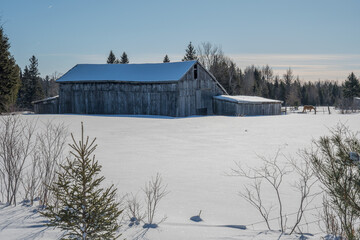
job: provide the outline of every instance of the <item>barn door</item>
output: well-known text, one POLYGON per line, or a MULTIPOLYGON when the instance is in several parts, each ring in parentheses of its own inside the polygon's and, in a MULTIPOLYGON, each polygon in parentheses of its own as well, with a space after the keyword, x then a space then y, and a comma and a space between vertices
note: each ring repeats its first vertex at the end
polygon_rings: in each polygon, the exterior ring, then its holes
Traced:
POLYGON ((208 101, 208 99, 206 99, 208 94, 206 94, 206 91, 202 90, 196 90, 196 94, 195 98, 196 104, 196 114, 199 115, 207 115, 207 111, 208 111, 206 104, 208 101))

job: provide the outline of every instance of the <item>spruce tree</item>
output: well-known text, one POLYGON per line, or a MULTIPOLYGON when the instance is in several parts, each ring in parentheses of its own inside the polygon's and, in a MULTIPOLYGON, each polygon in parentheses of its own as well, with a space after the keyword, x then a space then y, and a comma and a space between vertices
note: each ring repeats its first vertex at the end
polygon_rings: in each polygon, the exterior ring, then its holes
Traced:
POLYGON ((20 86, 20 68, 16 64, 14 59, 11 55, 9 51, 10 45, 8 37, 5 35, 2 27, 0 27, 0 112, 3 112, 9 110, 8 108, 12 105, 14 105, 17 97, 17 93, 20 86))
POLYGON ((107 64, 112 64, 116 63, 116 58, 113 52, 111 51, 113 50, 111 50, 108 57, 107 62, 107 64))
POLYGON ((198 59, 196 51, 194 47, 191 42, 190 42, 186 50, 185 49, 186 53, 183 59, 182 60, 182 61, 186 61, 197 60, 198 59))
POLYGON ((170 60, 168 56, 169 55, 165 55, 164 60, 163 58, 163 63, 167 63, 171 61, 170 60))
POLYGON ((127 55, 124 51, 121 57, 120 63, 123 64, 128 64, 129 62, 129 60, 127 55))
POLYGON ((50 188, 56 199, 56 204, 51 204, 47 205, 45 210, 42 214, 50 220, 49 225, 57 227, 65 231, 67 239, 115 239, 119 237, 116 232, 120 226, 118 220, 118 218, 122 212, 119 208, 119 204, 116 200, 116 193, 117 189, 112 185, 105 189, 99 186, 105 178, 99 175, 101 167, 93 154, 97 146, 95 143, 96 138, 90 141, 89 137, 84 138, 83 124, 81 124, 81 141, 76 141, 72 133, 71 135, 73 143, 69 145, 72 149, 70 152, 72 158, 67 158, 66 163, 61 166, 62 171, 57 173, 57 180, 50 188))
POLYGON ((30 62, 29 66, 26 66, 22 75, 21 82, 21 87, 19 92, 18 101, 19 106, 23 108, 30 109, 33 107, 31 102, 34 101, 38 100, 43 98, 44 96, 43 90, 41 82, 40 74, 38 70, 38 62, 37 57, 33 56, 29 59, 30 62))
POLYGON ((345 98, 351 98, 356 96, 360 96, 360 85, 359 81, 356 77, 354 73, 352 72, 348 77, 348 79, 344 82, 343 89, 343 93, 345 98))

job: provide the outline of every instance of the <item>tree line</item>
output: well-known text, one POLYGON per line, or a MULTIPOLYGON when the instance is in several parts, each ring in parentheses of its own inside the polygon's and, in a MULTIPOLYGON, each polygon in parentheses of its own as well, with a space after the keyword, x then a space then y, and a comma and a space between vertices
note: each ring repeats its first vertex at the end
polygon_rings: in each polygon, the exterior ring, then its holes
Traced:
POLYGON ((41 77, 38 68, 38 59, 33 55, 29 60, 29 64, 22 71, 16 63, 14 58, 9 51, 10 47, 10 43, 2 27, 0 27, 0 113, 18 110, 18 109, 31 110, 33 107, 31 102, 42 98, 54 96, 58 94, 58 87, 55 81, 60 76, 57 72, 50 76, 41 77))
MULTIPOLYGON (((281 76, 274 74, 273 69, 267 65, 261 67, 252 65, 242 69, 237 66, 235 62, 224 54, 221 48, 210 43, 202 43, 196 49, 190 41, 185 51, 182 61, 197 60, 214 76, 230 95, 253 95, 280 100, 286 105, 290 106, 309 105, 334 105, 339 106, 345 103, 349 104, 353 96, 360 96, 360 86, 359 79, 352 72, 342 85, 334 81, 301 82, 299 76, 295 76, 290 68, 281 76)), ((41 77, 38 68, 38 60, 34 55, 29 59, 29 63, 22 71, 9 51, 10 47, 9 40, 1 26, 0 29, 0 112, 6 112, 18 110, 33 110, 32 102, 41 99, 58 95, 58 85, 55 81, 61 76, 56 72, 50 76, 41 77)), ((111 49, 106 62, 109 64, 127 64, 131 61, 125 51, 118 60, 111 49)), ((164 63, 170 62, 170 57, 166 54, 163 60, 164 63)))
POLYGON ((227 91, 231 95, 253 95, 280 100, 286 105, 290 106, 309 105, 334 105, 339 106, 344 100, 356 96, 360 96, 360 87, 359 80, 352 72, 343 84, 340 84, 335 81, 331 81, 301 82, 299 76, 295 76, 290 68, 281 76, 274 74, 273 69, 268 65, 260 67, 252 65, 242 69, 237 66, 235 62, 225 55, 220 47, 207 42, 198 46, 197 51, 193 48, 190 41, 184 59, 189 60, 197 60, 211 73, 212 73, 219 82, 227 91))
MULTIPOLYGON (((290 106, 309 105, 316 105, 339 106, 356 96, 360 96, 360 86, 359 79, 352 72, 343 84, 340 84, 335 81, 319 81, 313 82, 309 81, 305 82, 301 82, 299 76, 295 76, 291 68, 287 69, 285 73, 281 76, 274 74, 273 69, 268 65, 260 67, 252 65, 247 67, 243 70, 237 66, 235 62, 224 54, 221 48, 208 42, 200 44, 196 49, 191 41, 185 50, 185 54, 181 61, 198 60, 220 83, 230 95, 250 95, 259 96, 283 101, 284 105, 290 106)), ((117 59, 111 50, 108 58, 107 63, 111 64, 122 63, 129 63, 126 53, 124 51, 120 61, 117 59), (126 57, 126 62, 122 61, 124 54, 126 57)), ((163 63, 170 62, 170 57, 166 54, 163 59, 163 63)))

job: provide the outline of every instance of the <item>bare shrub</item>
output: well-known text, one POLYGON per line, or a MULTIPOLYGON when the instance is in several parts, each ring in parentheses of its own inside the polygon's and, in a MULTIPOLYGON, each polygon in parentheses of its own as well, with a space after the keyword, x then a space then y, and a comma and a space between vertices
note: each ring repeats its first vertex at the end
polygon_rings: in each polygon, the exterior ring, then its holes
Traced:
POLYGON ((143 211, 141 203, 137 196, 132 194, 127 196, 126 203, 127 211, 127 215, 132 223, 134 223, 137 225, 141 222, 143 222, 146 216, 146 215, 143 211))
POLYGON ((161 175, 158 173, 155 178, 153 178, 146 184, 144 189, 146 206, 146 210, 147 222, 144 227, 155 227, 166 219, 165 217, 159 222, 158 223, 154 223, 154 219, 159 203, 163 197, 165 197, 168 193, 168 191, 166 191, 167 185, 163 185, 161 175))
POLYGON ((29 200, 31 205, 33 205, 34 200, 37 196, 41 180, 40 177, 40 167, 39 169, 40 156, 39 151, 35 150, 32 154, 31 161, 31 163, 24 175, 22 179, 22 183, 24 190, 25 194, 24 198, 26 199, 24 200, 29 200))
POLYGON ((298 176, 293 185, 296 191, 299 195, 300 200, 298 209, 296 213, 296 217, 295 222, 289 233, 292 234, 298 226, 302 219, 305 211, 319 193, 313 193, 312 190, 313 186, 317 183, 317 179, 315 178, 315 174, 311 167, 311 164, 307 161, 303 161, 305 157, 301 153, 301 164, 294 159, 290 159, 289 161, 295 172, 298 176))
POLYGON ((268 184, 274 192, 276 200, 276 208, 278 209, 277 218, 279 221, 279 225, 281 232, 285 232, 288 228, 291 235, 298 226, 302 219, 306 209, 316 195, 311 194, 311 189, 316 181, 314 174, 308 164, 309 163, 300 164, 291 158, 291 160, 287 159, 287 162, 283 164, 279 163, 280 150, 279 149, 273 158, 268 158, 261 156, 257 156, 262 160, 263 164, 261 167, 255 168, 250 168, 246 170, 242 167, 240 163, 236 163, 236 168, 232 170, 232 174, 230 175, 244 177, 253 181, 251 183, 244 187, 244 191, 239 193, 239 195, 252 205, 260 214, 267 226, 269 230, 271 230, 270 221, 270 215, 275 206, 267 204, 262 194, 262 190, 264 182, 268 184), (299 194, 300 201, 295 220, 292 227, 287 228, 287 218, 284 209, 283 197, 280 191, 285 177, 294 171, 298 174, 298 178, 293 185, 299 194))
POLYGON ((37 135, 39 144, 38 145, 39 153, 40 157, 38 165, 40 176, 40 183, 39 196, 41 200, 41 205, 46 205, 48 201, 49 197, 49 186, 51 186, 55 179, 57 169, 58 169, 63 159, 63 153, 67 136, 67 129, 63 123, 56 124, 51 121, 47 121, 44 125, 43 131, 37 135))
POLYGON ((40 197, 42 204, 46 204, 49 198, 48 187, 54 180, 55 173, 61 160, 66 138, 67 130, 63 124, 55 124, 50 121, 43 124, 44 128, 36 134, 35 130, 38 125, 37 120, 27 120, 16 115, 8 115, 2 117, 0 123, 0 189, 1 197, 9 204, 16 204, 19 188, 22 186, 25 200, 29 200, 33 205, 34 198, 40 197))
POLYGON ((340 223, 336 213, 333 208, 332 208, 328 198, 325 195, 323 198, 323 204, 322 213, 320 213, 320 218, 324 224, 325 225, 325 229, 321 229, 325 232, 333 236, 340 236, 344 234, 341 231, 341 223, 340 223))
POLYGON ((15 115, 1 117, 0 125, 0 170, 3 180, 6 202, 9 204, 16 204, 18 192, 24 168, 25 161, 29 158, 36 146, 35 135, 34 133, 37 121, 33 122, 24 120, 15 115))

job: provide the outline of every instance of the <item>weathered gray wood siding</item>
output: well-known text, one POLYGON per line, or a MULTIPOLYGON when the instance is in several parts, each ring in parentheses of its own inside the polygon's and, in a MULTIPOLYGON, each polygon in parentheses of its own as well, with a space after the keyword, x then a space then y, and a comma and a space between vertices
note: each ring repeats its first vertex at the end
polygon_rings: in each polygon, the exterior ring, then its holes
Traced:
POLYGON ((360 109, 360 97, 354 97, 353 100, 353 107, 356 109, 360 109))
POLYGON ((179 90, 178 107, 177 116, 181 117, 195 115, 209 115, 214 114, 212 97, 218 95, 225 94, 225 92, 220 88, 218 84, 201 65, 197 64, 197 77, 195 80, 194 73, 194 65, 184 76, 178 83, 179 85, 179 90))
POLYGON ((97 114, 114 114, 161 115, 179 117, 183 117, 193 115, 203 115, 214 114, 212 97, 216 95, 225 94, 225 93, 213 77, 199 64, 195 64, 179 81, 169 82, 150 83, 136 82, 68 82, 60 83, 60 98, 59 109, 60 113, 97 114), (197 77, 194 76, 194 67, 197 72, 197 77))
POLYGON ((134 83, 112 82, 93 82, 91 83, 88 82, 84 83, 60 83, 60 113, 96 114, 124 114, 147 115, 154 115, 177 116, 177 105, 178 88, 177 83, 134 83))
POLYGON ((215 114, 219 115, 236 116, 246 116, 267 115, 280 115, 281 113, 281 103, 241 103, 233 102, 217 99, 213 99, 214 103, 214 108, 215 114))
POLYGON ((37 114, 58 114, 59 112, 59 99, 58 98, 54 99, 45 101, 38 101, 35 103, 34 104, 34 112, 37 114))

